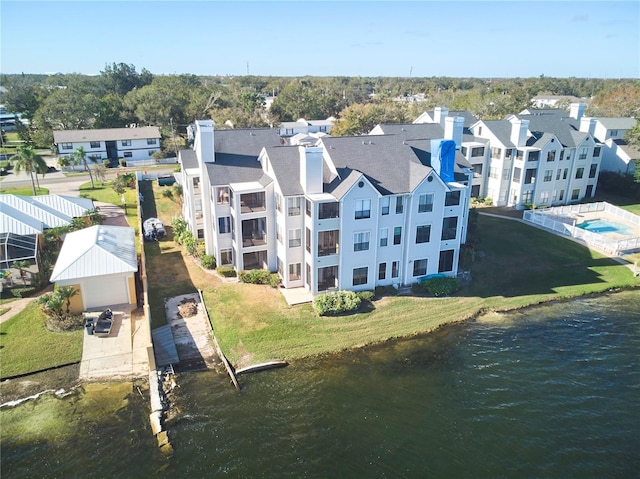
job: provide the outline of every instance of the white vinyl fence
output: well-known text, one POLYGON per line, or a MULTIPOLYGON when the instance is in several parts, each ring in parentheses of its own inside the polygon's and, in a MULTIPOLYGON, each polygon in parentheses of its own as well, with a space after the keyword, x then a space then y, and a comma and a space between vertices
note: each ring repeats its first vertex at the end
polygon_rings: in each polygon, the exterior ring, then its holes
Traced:
POLYGON ((620 208, 605 202, 592 203, 554 207, 541 210, 528 210, 524 212, 523 217, 524 221, 547 230, 582 240, 589 245, 602 250, 611 255, 618 255, 640 249, 640 237, 635 237, 617 240, 603 235, 585 230, 576 226, 577 220, 574 216, 586 213, 605 212, 607 216, 621 220, 625 223, 634 225, 636 229, 640 228, 640 217, 620 208))

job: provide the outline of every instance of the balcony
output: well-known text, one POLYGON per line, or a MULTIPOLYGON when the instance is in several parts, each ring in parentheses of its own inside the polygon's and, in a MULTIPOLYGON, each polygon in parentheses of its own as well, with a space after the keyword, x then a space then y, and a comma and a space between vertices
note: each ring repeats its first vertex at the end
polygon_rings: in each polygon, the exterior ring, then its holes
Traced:
POLYGON ((267 244, 266 223, 266 218, 259 218, 255 219, 242 221, 242 243, 243 247, 263 246, 267 244))
POLYGON ((266 209, 265 192, 258 192, 256 193, 249 193, 240 195, 240 209, 242 214, 251 213, 265 211, 266 209))

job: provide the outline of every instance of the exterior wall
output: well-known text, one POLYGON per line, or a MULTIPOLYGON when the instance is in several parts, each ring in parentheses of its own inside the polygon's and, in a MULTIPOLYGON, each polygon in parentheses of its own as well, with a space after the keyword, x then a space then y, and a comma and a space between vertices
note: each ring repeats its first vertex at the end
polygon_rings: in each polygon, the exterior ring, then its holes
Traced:
POLYGON ((603 170, 616 172, 624 174, 634 174, 636 161, 630 159, 628 155, 611 140, 608 140, 602 146, 602 152, 601 169, 603 170))
MULTIPOLYGON (((123 158, 128 161, 150 160, 153 153, 160 150, 160 138, 150 140, 156 144, 148 144, 146 139, 137 139, 129 140, 131 146, 124 146, 123 140, 118 140, 116 143, 118 158, 123 158)), ((62 147, 66 144, 57 144, 58 155, 62 157, 67 157, 73 155, 78 148, 83 147, 87 155, 88 159, 93 157, 99 160, 108 158, 107 150, 105 141, 100 141, 98 146, 92 148, 90 141, 85 142, 71 142, 72 148, 70 149, 62 147)))
POLYGON ((71 298, 70 305, 70 309, 71 313, 75 314, 80 313, 84 310, 82 296, 79 284, 74 284, 74 289, 78 292, 71 298))

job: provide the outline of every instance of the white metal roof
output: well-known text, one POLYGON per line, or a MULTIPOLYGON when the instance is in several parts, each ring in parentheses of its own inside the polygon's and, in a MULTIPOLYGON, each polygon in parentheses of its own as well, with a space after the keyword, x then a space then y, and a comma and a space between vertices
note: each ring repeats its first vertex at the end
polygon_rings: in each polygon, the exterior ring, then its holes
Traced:
MULTIPOLYGON (((64 226, 68 226, 74 217, 81 217, 89 210, 94 208, 93 201, 90 199, 56 195, 32 196, 10 195, 0 195, 0 211, 5 215, 17 215, 15 219, 20 223, 28 223, 35 227, 34 221, 25 221, 25 216, 41 223, 38 233, 42 233, 42 229, 64 226)), ((22 229, 14 230, 1 228, 0 233, 10 232, 18 234, 30 234, 34 231, 26 232, 22 229)))
POLYGON ((120 226, 97 225, 67 234, 50 279, 53 282, 137 271, 137 261, 135 245, 135 236, 133 228, 120 226))
POLYGON ((39 196, 34 196, 30 198, 35 202, 45 205, 70 217, 81 217, 85 215, 87 211, 95 208, 94 204, 92 199, 78 197, 59 195, 43 195, 39 196))
POLYGON ((41 234, 43 232, 44 226, 42 221, 32 217, 25 213, 7 204, 0 204, 0 233, 11 233, 19 235, 41 234))

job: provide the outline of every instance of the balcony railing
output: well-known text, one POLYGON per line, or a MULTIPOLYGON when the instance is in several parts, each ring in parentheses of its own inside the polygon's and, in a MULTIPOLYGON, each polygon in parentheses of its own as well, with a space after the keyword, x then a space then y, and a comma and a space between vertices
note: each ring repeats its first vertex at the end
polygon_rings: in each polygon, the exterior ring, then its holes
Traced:
POLYGON ((267 241, 266 233, 263 232, 250 233, 252 234, 243 235, 242 240, 243 247, 247 247, 258 246, 266 245, 267 241))

